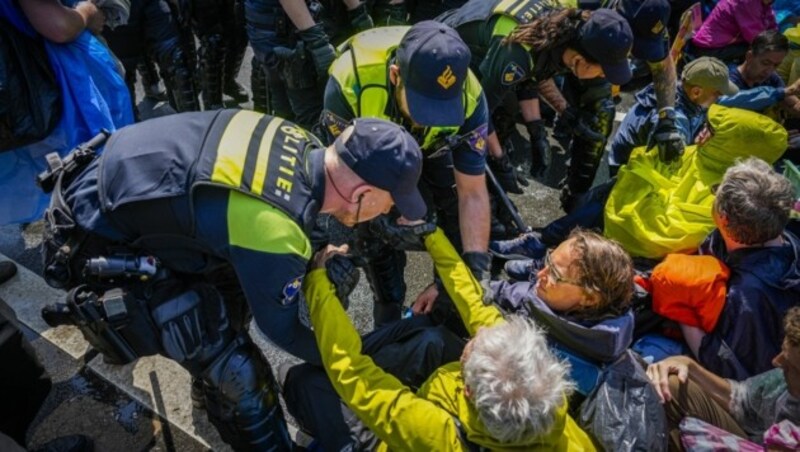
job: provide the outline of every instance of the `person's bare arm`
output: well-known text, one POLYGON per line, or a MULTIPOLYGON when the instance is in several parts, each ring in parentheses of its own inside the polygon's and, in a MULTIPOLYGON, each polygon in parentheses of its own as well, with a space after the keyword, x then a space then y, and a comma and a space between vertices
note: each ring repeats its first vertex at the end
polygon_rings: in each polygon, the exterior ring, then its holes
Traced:
POLYGON ((686 356, 673 356, 648 366, 647 374, 652 384, 662 401, 669 401, 673 397, 669 389, 669 375, 676 375, 682 383, 690 379, 699 385, 702 390, 708 394, 723 407, 727 410, 729 409, 732 388, 729 381, 716 375, 704 368, 694 360, 686 356))
POLYGON ((559 114, 563 113, 569 105, 568 103, 556 85, 553 79, 551 78, 538 83, 538 87, 540 99, 544 100, 546 102, 559 114))
POLYGON ((102 12, 90 1, 84 1, 79 3, 73 8, 64 7, 58 0, 18 0, 24 14, 36 31, 50 41, 57 43, 65 43, 73 41, 84 29, 89 28, 96 33, 102 30, 104 19, 102 12))
POLYGON ((490 228, 490 207, 485 175, 470 175, 454 170, 458 197, 459 223, 464 252, 487 252, 490 228))
POLYGON ((503 150, 496 132, 493 132, 487 136, 487 146, 490 157, 498 159, 503 157, 505 151, 503 150))
POLYGON ((289 18, 298 30, 305 30, 315 25, 315 22, 304 0, 278 0, 289 18))
POLYGON ((347 10, 352 10, 359 6, 361 4, 361 0, 342 0, 342 1, 345 5, 347 10))
POLYGON ((677 79, 675 64, 669 54, 664 60, 656 62, 647 62, 651 71, 658 109, 670 108, 675 106, 676 99, 677 79))

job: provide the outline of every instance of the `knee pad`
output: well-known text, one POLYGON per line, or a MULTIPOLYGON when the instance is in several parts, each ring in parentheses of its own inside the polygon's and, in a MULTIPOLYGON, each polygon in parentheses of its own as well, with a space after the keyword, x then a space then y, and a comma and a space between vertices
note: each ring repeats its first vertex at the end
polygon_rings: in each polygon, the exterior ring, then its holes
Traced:
POLYGON ((200 284, 161 303, 150 312, 156 327, 160 332, 163 354, 176 361, 191 372, 195 372, 217 356, 232 339, 233 334, 221 296, 211 285, 200 284))
POLYGON ((275 450, 291 450, 291 442, 278 398, 277 387, 270 366, 246 335, 241 334, 234 340, 227 347, 203 373, 204 390, 206 406, 209 418, 219 431, 222 438, 236 450, 252 450, 256 451, 275 450))

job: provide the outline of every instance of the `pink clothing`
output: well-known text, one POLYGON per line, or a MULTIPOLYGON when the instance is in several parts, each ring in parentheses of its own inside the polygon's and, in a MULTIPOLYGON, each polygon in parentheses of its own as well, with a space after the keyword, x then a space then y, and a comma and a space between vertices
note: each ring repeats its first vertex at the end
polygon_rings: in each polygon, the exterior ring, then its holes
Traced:
POLYGON ((707 48, 720 48, 734 44, 750 44, 759 33, 769 29, 777 29, 776 17, 771 5, 765 5, 762 0, 720 0, 693 38, 693 44, 698 47, 707 48))

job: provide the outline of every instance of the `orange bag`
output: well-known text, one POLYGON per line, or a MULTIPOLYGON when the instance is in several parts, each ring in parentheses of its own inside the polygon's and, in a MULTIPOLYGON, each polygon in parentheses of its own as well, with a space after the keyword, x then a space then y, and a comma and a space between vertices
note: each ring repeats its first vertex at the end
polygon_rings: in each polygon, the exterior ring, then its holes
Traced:
POLYGON ((727 282, 731 272, 723 262, 712 256, 698 255, 670 254, 661 263, 654 268, 650 281, 652 285, 653 310, 660 315, 682 324, 700 328, 707 333, 714 329, 725 302, 727 291, 727 282))

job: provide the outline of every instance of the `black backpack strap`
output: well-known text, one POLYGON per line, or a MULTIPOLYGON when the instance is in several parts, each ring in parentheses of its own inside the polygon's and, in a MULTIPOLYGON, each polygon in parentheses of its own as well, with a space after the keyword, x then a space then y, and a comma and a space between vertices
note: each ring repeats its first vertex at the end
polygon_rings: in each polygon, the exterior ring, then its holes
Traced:
POLYGON ((460 420, 455 416, 451 416, 457 428, 458 434, 461 441, 470 452, 482 452, 490 450, 483 447, 469 440, 467 434, 466 430, 460 420))

